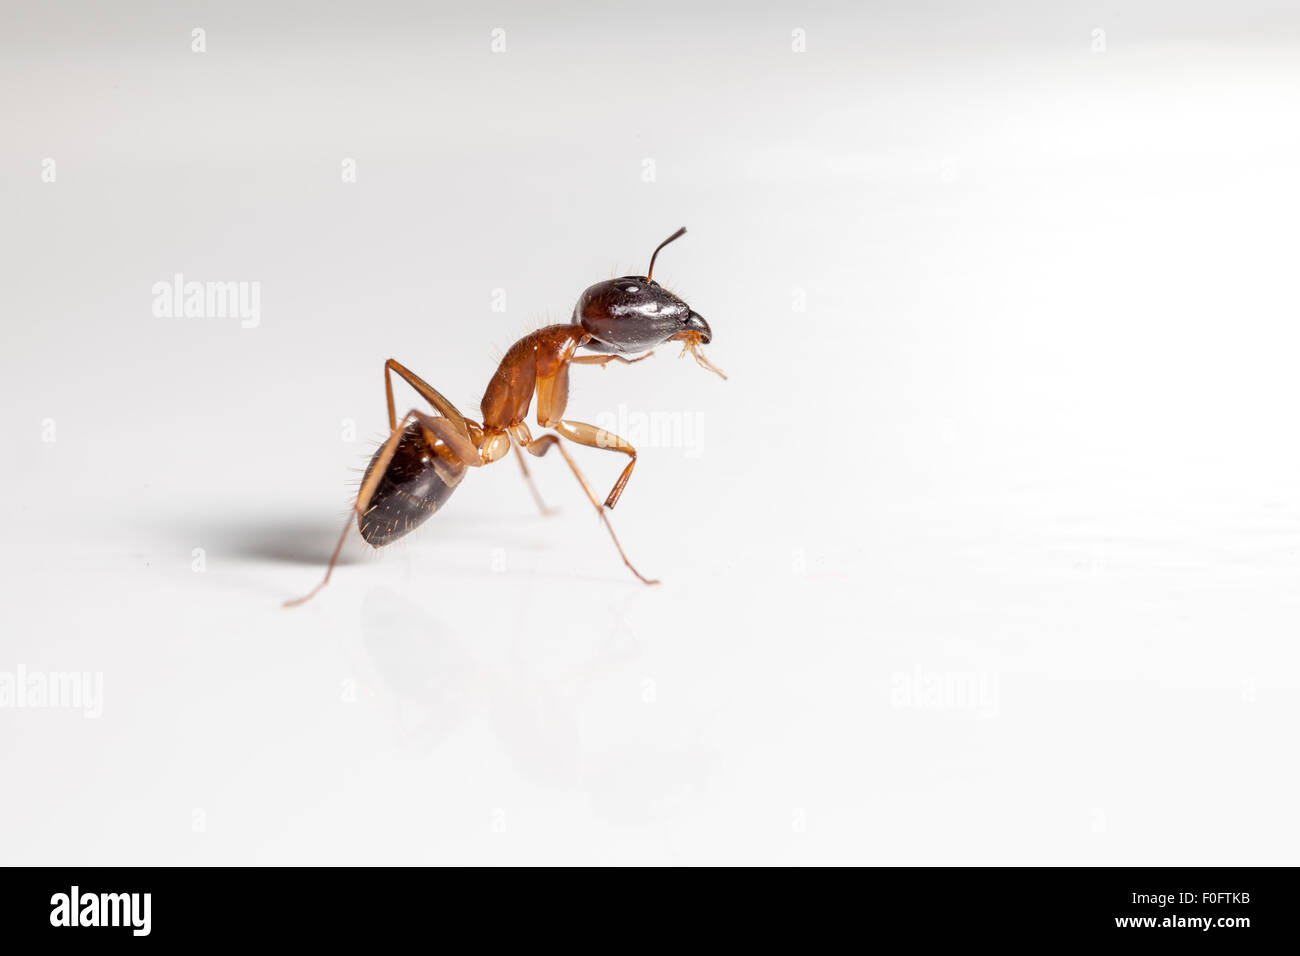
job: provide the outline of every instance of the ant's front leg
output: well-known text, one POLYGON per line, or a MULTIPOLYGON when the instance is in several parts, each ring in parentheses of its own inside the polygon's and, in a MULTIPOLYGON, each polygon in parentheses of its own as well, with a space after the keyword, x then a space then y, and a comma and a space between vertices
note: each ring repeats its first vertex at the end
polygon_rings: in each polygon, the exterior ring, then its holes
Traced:
POLYGON ((636 449, 624 439, 613 433, 589 424, 566 420, 547 422, 546 426, 572 441, 585 446, 620 452, 629 456, 629 461, 605 500, 605 508, 614 508, 629 480, 637 459, 636 449))
MULTIPOLYGON (((612 509, 619 499, 630 477, 636 462, 637 451, 630 443, 613 433, 589 424, 563 419, 568 394, 568 364, 562 363, 549 375, 539 375, 537 383, 537 422, 543 427, 552 429, 573 442, 595 448, 617 451, 627 455, 630 459, 605 501, 605 507, 612 509)), ((617 359, 629 364, 636 360, 627 360, 618 355, 571 357, 567 362, 590 360, 584 364, 601 363, 617 359)))
POLYGON ((651 351, 634 359, 629 359, 621 355, 614 354, 602 355, 592 355, 574 356, 569 361, 574 364, 597 365, 603 368, 611 361, 616 361, 628 365, 637 363, 653 356, 655 352, 651 351))
POLYGON ((554 435, 544 435, 522 446, 532 455, 542 458, 552 446, 558 450, 585 493, 608 532, 624 564, 639 580, 648 585, 654 585, 659 583, 657 579, 650 579, 641 574, 629 560, 621 545, 605 512, 588 482, 558 436, 554 435))

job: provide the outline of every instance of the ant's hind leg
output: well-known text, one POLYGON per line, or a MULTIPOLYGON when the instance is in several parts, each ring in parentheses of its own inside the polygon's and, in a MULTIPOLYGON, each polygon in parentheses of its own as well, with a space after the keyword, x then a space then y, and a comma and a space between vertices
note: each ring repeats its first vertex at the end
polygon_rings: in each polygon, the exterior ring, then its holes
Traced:
POLYGON ((534 456, 541 457, 553 446, 557 448, 563 457, 608 531, 624 564, 639 580, 648 585, 658 584, 658 579, 648 579, 635 568, 627 557, 615 533, 604 509, 582 473, 558 437, 554 435, 545 435, 528 443, 525 447, 534 456))
POLYGON ((465 464, 475 468, 486 464, 463 419, 459 424, 447 418, 432 416, 416 410, 408 412, 407 418, 414 418, 427 430, 444 443, 451 452, 465 464))
POLYGON ((462 423, 459 428, 447 419, 431 416, 412 408, 396 425, 382 446, 360 488, 353 510, 343 528, 323 578, 317 586, 301 597, 283 602, 285 607, 299 606, 309 600, 328 584, 350 526, 368 513, 371 501, 380 482, 391 464, 409 422, 416 421, 443 441, 454 454, 467 464, 479 466, 482 462, 462 423), (472 458, 462 457, 462 452, 472 453, 472 458))
POLYGON ((418 376, 390 357, 385 363, 384 369, 387 406, 391 429, 397 429, 391 374, 394 371, 441 414, 462 427, 467 419, 454 405, 439 392, 418 376))
POLYGON ((351 512, 346 520, 328 564, 324 577, 310 592, 297 598, 284 601, 282 606, 286 608, 300 606, 312 598, 328 584, 331 575, 340 555, 347 533, 355 519, 355 515, 351 512))
POLYGON ((353 510, 342 530, 322 580, 310 592, 296 599, 286 600, 283 604, 285 608, 300 606, 312 598, 328 584, 350 527, 357 518, 365 515, 378 484, 391 462, 409 420, 420 413, 413 410, 402 419, 401 427, 395 427, 385 442, 370 471, 360 489, 353 510))

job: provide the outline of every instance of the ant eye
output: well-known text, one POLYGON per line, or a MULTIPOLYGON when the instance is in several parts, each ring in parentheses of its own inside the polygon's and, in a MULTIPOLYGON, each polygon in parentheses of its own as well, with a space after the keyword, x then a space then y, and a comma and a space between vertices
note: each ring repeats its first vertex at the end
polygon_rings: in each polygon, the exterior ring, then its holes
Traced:
POLYGON ((630 285, 625 287, 623 291, 627 293, 636 293, 640 291, 639 287, 635 285, 630 285))

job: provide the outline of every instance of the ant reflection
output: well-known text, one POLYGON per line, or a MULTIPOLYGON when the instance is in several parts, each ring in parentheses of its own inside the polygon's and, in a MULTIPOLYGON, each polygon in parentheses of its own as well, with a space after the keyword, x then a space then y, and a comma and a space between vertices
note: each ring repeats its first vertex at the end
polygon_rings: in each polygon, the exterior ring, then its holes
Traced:
POLYGON ((577 666, 549 674, 511 647, 506 663, 494 666, 471 652, 455 632, 400 595, 382 588, 366 596, 362 608, 362 642, 366 657, 358 672, 372 674, 377 696, 392 708, 394 721, 407 744, 420 753, 432 753, 454 733, 485 717, 520 774, 551 789, 582 791, 599 817, 623 826, 643 825, 672 816, 676 807, 706 785, 718 757, 697 721, 664 719, 664 703, 645 703, 641 679, 627 683, 627 666, 641 653, 620 606, 614 609, 607 636, 577 666))

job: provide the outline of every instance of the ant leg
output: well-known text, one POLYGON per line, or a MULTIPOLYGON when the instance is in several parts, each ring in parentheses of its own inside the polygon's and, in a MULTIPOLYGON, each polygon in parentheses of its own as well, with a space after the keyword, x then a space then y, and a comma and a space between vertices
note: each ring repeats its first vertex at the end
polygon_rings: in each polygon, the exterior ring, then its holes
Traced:
POLYGON ((459 459, 461 450, 472 451, 473 458, 460 458, 466 465, 481 466, 482 462, 466 431, 462 432, 445 419, 439 419, 412 408, 401 420, 384 443, 359 491, 353 510, 341 533, 323 578, 317 586, 301 597, 283 602, 285 607, 293 607, 301 605, 313 597, 328 584, 348 531, 353 522, 364 517, 368 511, 371 500, 379 483, 391 464, 397 448, 409 422, 416 421, 443 441, 459 459))
POLYGON ((622 548, 605 512, 582 473, 558 437, 554 435, 545 435, 524 446, 533 456, 542 457, 552 445, 558 449, 586 494, 609 533, 624 564, 639 580, 648 585, 659 584, 658 579, 647 579, 632 565, 622 548))
POLYGON ((385 362, 385 383, 390 429, 396 429, 395 408, 392 387, 391 372, 395 371, 402 378, 440 413, 457 424, 463 426, 467 420, 459 410, 439 392, 414 373, 407 369, 395 360, 391 358, 385 362))
POLYGON ((589 424, 565 420, 550 422, 548 426, 565 437, 581 445, 624 453, 629 456, 629 461, 605 500, 605 507, 612 509, 616 504, 629 480, 637 459, 636 449, 624 439, 613 433, 589 424))
MULTIPOLYGON (((567 364, 560 364, 551 375, 538 375, 536 386, 538 423, 543 427, 550 428, 576 443, 591 447, 617 451, 629 456, 629 461, 605 500, 605 506, 612 509, 619 499, 630 477, 636 461, 636 449, 629 443, 615 434, 588 424, 563 419, 569 388, 569 369, 567 364)), ((597 360, 612 359, 616 356, 596 356, 597 360)), ((589 356, 568 359, 570 363, 589 356)))
POLYGON ((568 360, 573 364, 592 365, 597 365, 603 368, 611 361, 616 361, 628 365, 637 363, 653 356, 655 352, 651 351, 634 359, 630 359, 618 354, 574 356, 568 360))
POLYGON ((310 592, 297 598, 283 601, 282 606, 286 608, 299 606, 305 603, 313 597, 328 584, 333 570, 337 562, 348 531, 355 520, 354 515, 350 514, 346 520, 335 547, 322 580, 310 592))
POLYGON ((557 514, 559 509, 554 509, 547 506, 541 496, 528 468, 523 451, 532 441, 531 434, 522 422, 507 430, 510 437, 511 447, 515 449, 515 456, 519 463, 522 474, 538 507, 541 514, 548 517, 557 514))
POLYGON ((473 440, 464 421, 455 424, 451 419, 431 415, 417 410, 412 410, 407 414, 407 418, 413 418, 436 437, 444 442, 452 454, 471 467, 480 467, 486 463, 481 456, 477 445, 473 440))
POLYGON ((417 412, 413 410, 402 418, 401 428, 394 427, 384 445, 369 474, 363 483, 353 507, 353 513, 345 524, 339 538, 323 578, 319 584, 308 593, 298 598, 285 601, 283 606, 287 608, 302 605, 313 597, 328 584, 348 531, 353 521, 365 515, 375 490, 391 462, 407 424, 417 412))

